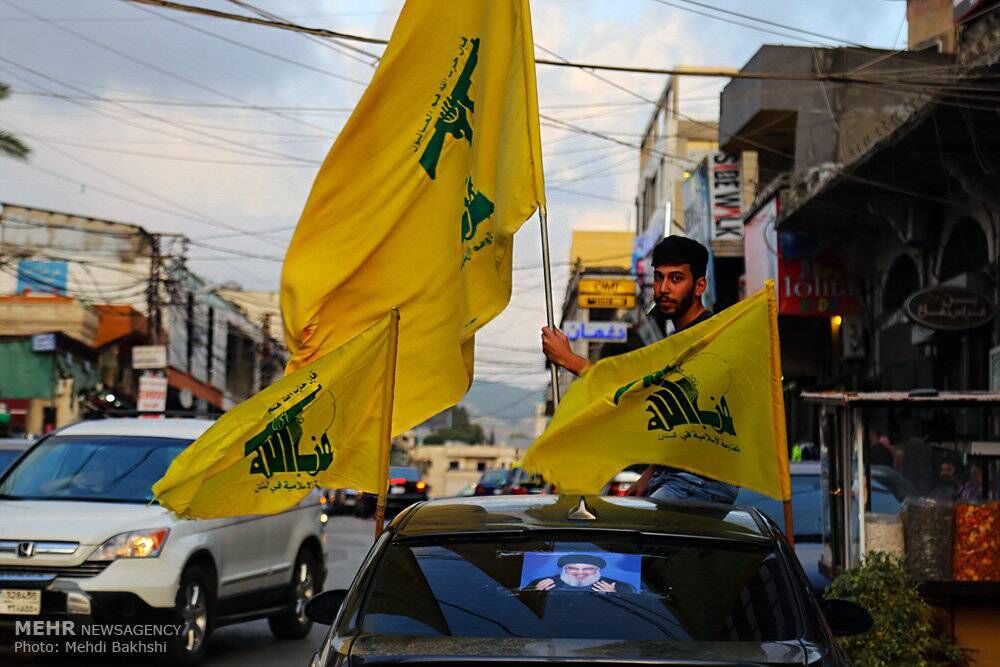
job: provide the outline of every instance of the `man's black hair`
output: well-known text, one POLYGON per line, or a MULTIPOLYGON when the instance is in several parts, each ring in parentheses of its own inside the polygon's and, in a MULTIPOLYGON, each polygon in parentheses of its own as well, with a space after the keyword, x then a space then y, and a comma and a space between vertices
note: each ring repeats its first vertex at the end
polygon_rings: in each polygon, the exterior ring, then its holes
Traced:
POLYGON ((670 235, 663 239, 654 247, 652 255, 652 263, 654 267, 664 265, 679 265, 688 264, 695 280, 705 277, 708 263, 708 250, 699 242, 689 238, 676 235, 670 235))

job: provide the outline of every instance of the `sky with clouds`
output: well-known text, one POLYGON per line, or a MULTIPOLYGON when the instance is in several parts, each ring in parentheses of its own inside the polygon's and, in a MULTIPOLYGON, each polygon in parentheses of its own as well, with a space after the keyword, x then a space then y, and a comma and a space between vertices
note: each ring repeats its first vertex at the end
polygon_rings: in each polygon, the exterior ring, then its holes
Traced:
MULTIPOLYGON (((192 239, 189 266, 213 282, 235 281, 250 290, 277 290, 283 254, 320 163, 374 71, 372 58, 354 48, 380 54, 382 47, 348 42, 350 48, 299 34, 111 0, 0 0, 0 81, 11 85, 13 95, 0 103, 0 127, 19 134, 34 149, 26 164, 0 160, 0 201, 143 225, 151 231, 184 233, 192 239)), ((571 60, 652 67, 687 65, 739 67, 764 43, 825 46, 849 43, 897 49, 906 43, 905 2, 898 0, 698 0, 578 0, 531 0, 535 45, 571 60), (721 18, 706 4, 834 38, 828 39, 732 16, 721 18)), ((556 304, 565 291, 571 229, 633 230, 638 150, 564 130, 545 120, 542 129, 556 304)), ((545 321, 538 223, 533 218, 516 237, 514 293, 510 307, 478 335, 477 378, 541 387, 547 380, 537 332, 545 321)), ((662 76, 604 73, 617 87, 581 71, 538 65, 539 105, 543 114, 637 144, 653 108, 644 99, 656 99, 667 81, 662 76)), ((402 0, 255 0, 253 5, 299 24, 383 38, 390 36, 402 0)), ((703 119, 718 118, 718 94, 725 81, 688 78, 682 84, 683 113, 703 119)), ((185 0, 189 3, 236 13, 249 13, 226 0, 185 0)))

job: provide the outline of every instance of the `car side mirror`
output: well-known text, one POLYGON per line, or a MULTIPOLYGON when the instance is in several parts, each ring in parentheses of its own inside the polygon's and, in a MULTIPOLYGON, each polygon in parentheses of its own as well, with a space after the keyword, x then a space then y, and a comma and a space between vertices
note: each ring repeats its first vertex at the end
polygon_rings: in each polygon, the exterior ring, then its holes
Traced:
POLYGON ((826 620, 833 634, 839 637, 852 636, 865 633, 871 629, 874 623, 873 619, 866 609, 851 601, 837 598, 822 600, 820 605, 826 620))
POLYGON ((347 589, 336 589, 323 592, 310 599, 305 608, 305 615, 312 621, 324 625, 331 625, 334 621, 348 593, 347 589))

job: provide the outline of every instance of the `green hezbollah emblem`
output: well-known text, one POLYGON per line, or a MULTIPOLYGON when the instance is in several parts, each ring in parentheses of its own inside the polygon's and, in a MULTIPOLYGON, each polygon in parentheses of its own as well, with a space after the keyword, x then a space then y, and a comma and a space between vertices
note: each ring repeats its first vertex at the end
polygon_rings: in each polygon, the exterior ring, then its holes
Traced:
POLYGON ((699 425, 709 427, 718 434, 736 436, 735 424, 724 391, 730 382, 728 366, 713 355, 700 355, 697 364, 703 372, 698 377, 704 376, 702 383, 682 366, 668 366, 621 387, 614 393, 614 404, 619 404, 621 397, 633 386, 641 382, 644 388, 657 388, 645 398, 648 403, 646 410, 651 415, 646 426, 649 431, 670 431, 681 425, 699 425), (704 409, 698 402, 706 400, 707 393, 707 400, 713 404, 711 409, 704 409), (713 389, 702 385, 718 385, 713 389))
POLYGON ((486 197, 482 192, 475 189, 472 178, 470 176, 467 180, 467 194, 465 198, 465 211, 462 216, 461 231, 463 241, 470 241, 475 237, 478 226, 492 215, 495 207, 493 202, 486 197))
POLYGON ((419 160, 421 165, 432 180, 436 178, 436 170, 444 144, 446 136, 450 134, 455 139, 465 138, 471 146, 473 131, 467 115, 475 111, 474 101, 469 96, 473 73, 478 61, 479 38, 473 38, 470 54, 450 94, 445 99, 440 113, 434 127, 434 132, 419 160))
MULTIPOLYGON (((262 431, 245 443, 244 456, 256 455, 250 465, 250 473, 262 475, 269 480, 275 473, 289 473, 306 472, 313 476, 329 468, 333 459, 332 448, 326 433, 322 433, 313 454, 300 454, 298 450, 303 431, 301 424, 303 411, 314 401, 323 387, 319 384, 315 389, 293 406, 277 415, 262 431)), ((315 442, 316 436, 310 438, 315 442)))

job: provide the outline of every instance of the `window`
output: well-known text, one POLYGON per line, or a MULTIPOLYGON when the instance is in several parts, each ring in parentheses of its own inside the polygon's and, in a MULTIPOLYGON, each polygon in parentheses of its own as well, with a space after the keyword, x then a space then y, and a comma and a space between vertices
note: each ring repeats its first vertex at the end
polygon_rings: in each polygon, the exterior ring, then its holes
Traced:
POLYGON ((459 461, 454 461, 454 460, 449 462, 449 470, 458 470, 460 469, 460 465, 459 461))
POLYGON ((886 278, 882 298, 883 315, 888 315, 903 307, 906 298, 918 290, 920 286, 919 272, 912 258, 907 255, 902 255, 895 260, 886 278))
POLYGON ((484 473, 483 477, 481 478, 480 483, 485 484, 503 485, 507 481, 508 473, 506 470, 492 470, 484 473))
POLYGON ((421 478, 420 472, 417 468, 409 466, 390 466, 389 478, 401 478, 412 482, 419 481, 421 478))
POLYGON ((478 472, 482 472, 486 470, 486 463, 482 461, 476 463, 476 469, 478 472))
POLYGON ((427 540, 389 545, 378 567, 367 603, 359 619, 362 632, 415 636, 552 638, 648 641, 788 641, 798 636, 798 618, 780 560, 767 548, 725 543, 644 538, 641 543, 594 532, 549 540, 536 537, 495 540, 450 541, 444 545, 427 540), (601 583, 607 592, 595 591, 601 583))
POLYGON ((953 227, 942 252, 939 276, 943 282, 963 273, 985 270, 989 263, 988 251, 989 247, 987 238, 982 227, 974 219, 964 218, 953 227))
POLYGON ((13 469, 0 486, 0 495, 15 499, 87 500, 146 503, 152 500, 152 485, 163 476, 172 460, 190 441, 176 439, 134 436, 57 436, 48 439, 38 445, 13 469))

